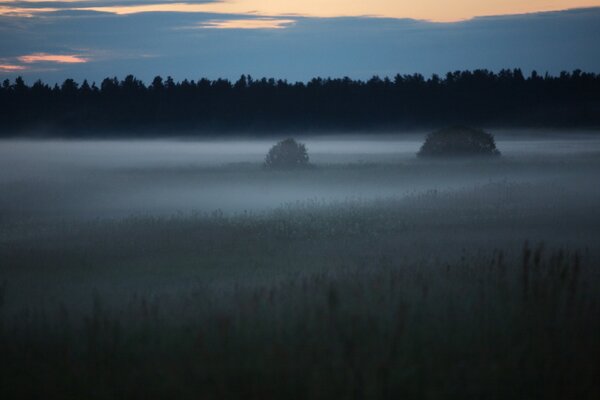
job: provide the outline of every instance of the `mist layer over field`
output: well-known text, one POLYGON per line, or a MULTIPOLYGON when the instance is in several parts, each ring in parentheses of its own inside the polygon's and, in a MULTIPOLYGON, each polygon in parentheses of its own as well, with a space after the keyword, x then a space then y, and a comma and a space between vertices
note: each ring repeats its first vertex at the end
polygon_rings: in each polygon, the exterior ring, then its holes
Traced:
POLYGON ((0 353, 0 394, 4 397, 60 395, 79 399, 93 393, 95 398, 215 398, 465 398, 597 398, 599 393, 600 266, 600 139, 592 135, 561 133, 551 135, 497 132, 497 145, 503 156, 494 159, 422 160, 415 155, 425 135, 305 139, 313 167, 289 171, 265 171, 261 161, 274 140, 210 141, 10 141, 0 142, 0 353))
POLYGON ((309 200, 327 202, 354 199, 364 200, 410 194, 418 191, 454 189, 495 181, 530 182, 550 181, 571 187, 587 186, 586 179, 595 177, 597 165, 583 162, 595 160, 600 152, 600 141, 597 137, 571 134, 536 137, 499 135, 498 145, 504 156, 497 161, 481 163, 476 160, 452 162, 421 162, 415 156, 425 135, 414 135, 399 138, 391 136, 305 139, 315 169, 295 173, 263 171, 261 164, 266 153, 275 140, 177 141, 3 141, 0 146, 0 219, 39 217, 82 218, 121 217, 133 214, 166 215, 220 210, 227 213, 268 210, 286 203, 309 200))

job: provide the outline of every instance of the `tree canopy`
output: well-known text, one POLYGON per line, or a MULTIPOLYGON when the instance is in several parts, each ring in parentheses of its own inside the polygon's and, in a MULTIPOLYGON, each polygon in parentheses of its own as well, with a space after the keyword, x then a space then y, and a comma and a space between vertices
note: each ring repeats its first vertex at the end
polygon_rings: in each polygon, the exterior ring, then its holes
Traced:
POLYGON ((270 149, 265 159, 265 166, 274 169, 293 169, 307 166, 309 161, 308 153, 305 145, 297 142, 292 138, 288 138, 279 142, 270 149))
POLYGON ((454 157, 477 156, 498 156, 501 154, 496 147, 494 136, 480 129, 461 126, 455 126, 436 131, 428 135, 418 154, 419 157, 454 157))
POLYGON ((418 74, 381 78, 376 76, 366 81, 347 78, 315 78, 307 82, 292 82, 264 78, 257 80, 245 75, 235 82, 223 79, 209 79, 175 81, 171 78, 155 77, 149 85, 131 75, 123 79, 107 78, 100 83, 67 79, 60 85, 51 86, 40 81, 27 85, 21 77, 0 84, 0 135, 12 135, 38 128, 79 136, 110 131, 125 135, 135 130, 140 134, 189 134, 198 135, 232 131, 266 132, 278 130, 347 130, 421 128, 457 124, 482 126, 575 127, 600 127, 600 75, 576 70, 571 73, 563 72, 559 76, 541 75, 535 72, 526 78, 519 69, 496 72, 484 70, 450 72, 444 77, 434 75, 428 78, 418 74))

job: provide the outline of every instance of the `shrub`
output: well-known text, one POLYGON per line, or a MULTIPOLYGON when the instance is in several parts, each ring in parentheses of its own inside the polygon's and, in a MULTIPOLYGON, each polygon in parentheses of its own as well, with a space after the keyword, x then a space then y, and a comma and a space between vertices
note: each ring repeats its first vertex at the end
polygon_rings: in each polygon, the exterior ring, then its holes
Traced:
POLYGON ((293 138, 288 138, 278 143, 271 148, 265 158, 265 166, 269 168, 291 169, 292 168, 304 167, 308 165, 309 157, 305 145, 297 142, 293 138))
POLYGON ((499 156, 500 154, 496 147, 494 137, 490 134, 480 129, 476 129, 467 127, 452 127, 439 130, 428 135, 418 154, 419 157, 442 157, 487 156, 499 156))

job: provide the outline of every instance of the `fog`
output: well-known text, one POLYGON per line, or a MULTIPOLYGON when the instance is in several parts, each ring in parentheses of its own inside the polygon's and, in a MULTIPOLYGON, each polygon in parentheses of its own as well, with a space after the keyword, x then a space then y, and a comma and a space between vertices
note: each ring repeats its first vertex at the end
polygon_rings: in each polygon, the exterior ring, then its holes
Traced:
MULTIPOLYGON (((138 395, 141 382, 176 382, 166 392, 177 392, 186 381, 177 379, 193 358, 200 371, 190 382, 214 381, 220 389, 239 386, 238 366, 247 365, 248 376, 266 377, 265 386, 271 388, 279 370, 309 383, 320 365, 344 378, 330 379, 345 388, 357 365, 363 377, 377 376, 396 348, 402 349, 393 362, 402 377, 411 365, 422 371, 406 381, 430 382, 470 364, 470 375, 450 376, 443 392, 456 395, 456 382, 475 379, 483 366, 494 364, 481 388, 510 388, 503 397, 514 397, 513 386, 574 372, 571 382, 596 375, 600 263, 600 139, 593 135, 494 131, 502 156, 490 159, 428 160, 415 157, 425 134, 398 136, 297 137, 308 146, 312 168, 274 172, 261 166, 266 152, 279 139, 183 141, 5 141, 0 143, 0 325, 1 373, 27 390, 32 376, 47 379, 47 387, 97 380, 98 393, 122 384, 138 395), (456 362, 432 371, 428 360, 443 358, 452 353, 456 362), (273 355, 274 344, 292 352, 281 360, 273 355), (359 354, 350 359, 343 343, 356 343, 359 354), (527 360, 524 367, 515 368, 515 360, 527 360), (320 358, 307 357, 313 347, 320 358), (581 361, 572 369, 574 356, 581 361)), ((237 398, 209 388, 207 396, 181 396, 185 398, 237 398)), ((249 398, 290 397, 269 394, 249 398)), ((592 377, 580 387, 593 387, 592 377)))
POLYGON ((415 156, 426 134, 420 133, 401 136, 371 135, 336 137, 299 137, 307 146, 313 168, 303 171, 266 171, 261 164, 267 151, 279 138, 248 140, 104 140, 94 141, 50 140, 8 140, 0 142, 0 217, 5 221, 33 218, 80 218, 121 217, 131 215, 171 215, 181 213, 208 213, 219 210, 225 213, 258 212, 293 203, 307 201, 327 203, 395 197, 428 190, 453 190, 496 181, 525 182, 554 182, 574 190, 595 182, 599 168, 600 138, 587 134, 532 134, 511 131, 496 133, 497 145, 502 154, 501 159, 489 161, 473 160, 437 162, 419 160, 415 156))

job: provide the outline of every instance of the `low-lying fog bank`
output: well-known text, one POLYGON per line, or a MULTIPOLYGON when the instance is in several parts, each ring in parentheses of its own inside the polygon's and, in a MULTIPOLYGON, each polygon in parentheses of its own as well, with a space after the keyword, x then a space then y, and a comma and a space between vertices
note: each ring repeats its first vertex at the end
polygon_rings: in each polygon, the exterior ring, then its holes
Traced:
POLYGON ((391 138, 305 139, 315 167, 296 171, 269 171, 260 166, 265 153, 275 141, 186 142, 144 141, 60 142, 0 142, 0 383, 1 398, 85 397, 92 393, 98 398, 215 398, 513 398, 525 394, 532 398, 598 399, 600 307, 600 184, 600 140, 595 137, 498 138, 500 158, 428 161, 414 157, 423 136, 400 140, 391 138))
POLYGON ((382 136, 355 136, 343 138, 304 138, 314 168, 306 171, 276 172, 262 170, 261 165, 266 153, 275 140, 185 141, 0 141, 0 221, 55 217, 64 218, 122 217, 133 214, 169 215, 176 213, 210 212, 218 209, 227 213, 267 210, 285 203, 308 200, 335 201, 403 196, 410 193, 435 189, 455 189, 495 181, 537 182, 552 181, 568 190, 588 189, 596 179, 600 168, 600 137, 591 135, 520 136, 502 133, 496 139, 503 156, 499 160, 429 161, 418 160, 415 155, 423 140, 424 133, 400 137, 382 136))

